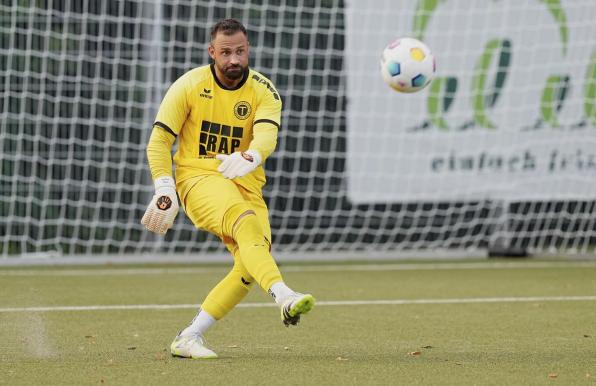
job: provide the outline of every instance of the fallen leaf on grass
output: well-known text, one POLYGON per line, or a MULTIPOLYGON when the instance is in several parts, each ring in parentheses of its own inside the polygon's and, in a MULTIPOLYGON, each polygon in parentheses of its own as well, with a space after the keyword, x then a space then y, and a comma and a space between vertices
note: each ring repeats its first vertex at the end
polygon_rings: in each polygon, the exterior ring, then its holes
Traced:
POLYGON ((126 348, 129 350, 136 350, 137 347, 133 346, 129 347, 126 348))
POLYGON ((167 356, 166 353, 166 349, 163 350, 159 352, 155 353, 155 358, 156 360, 165 361, 167 356))
POLYGON ((591 378, 591 374, 590 373, 586 373, 585 377, 587 378, 591 378))
POLYGON ((587 338, 592 337, 590 335, 586 334, 584 334, 583 337, 587 338))
POLYGON ((239 346, 237 345, 229 345, 226 347, 231 348, 239 348, 239 346))
POLYGON ((426 349, 430 349, 434 347, 430 345, 426 345, 428 346, 423 346, 422 348, 426 349))
POLYGON ((287 347, 284 347, 284 350, 289 350, 289 347, 285 346, 287 347))
POLYGON ((338 361, 348 361, 348 358, 345 358, 340 356, 335 359, 338 361))
POLYGON ((85 338, 90 339, 94 339, 97 337, 93 335, 85 335, 85 338))
POLYGON ((409 352, 408 355, 415 356, 420 356, 421 354, 421 352, 419 351, 412 351, 414 352, 409 352))
POLYGON ((549 378, 554 379, 558 377, 558 374, 556 373, 549 373, 548 376, 549 378))

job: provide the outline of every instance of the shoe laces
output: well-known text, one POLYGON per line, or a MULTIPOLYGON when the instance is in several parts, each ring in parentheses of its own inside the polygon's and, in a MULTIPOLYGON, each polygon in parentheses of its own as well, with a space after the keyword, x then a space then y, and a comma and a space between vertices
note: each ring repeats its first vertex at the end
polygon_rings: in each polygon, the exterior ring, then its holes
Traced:
POLYGON ((204 337, 200 334, 193 334, 191 335, 186 335, 184 336, 178 335, 177 339, 184 339, 184 343, 187 344, 191 344, 192 341, 196 341, 200 344, 202 345, 206 345, 206 341, 204 337))

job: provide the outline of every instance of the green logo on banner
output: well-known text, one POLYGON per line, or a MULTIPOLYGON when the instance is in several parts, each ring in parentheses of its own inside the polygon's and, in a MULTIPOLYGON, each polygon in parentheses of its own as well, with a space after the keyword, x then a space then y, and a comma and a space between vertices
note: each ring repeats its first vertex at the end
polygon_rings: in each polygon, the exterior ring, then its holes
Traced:
MULTIPOLYGON (((410 131, 424 130, 433 127, 443 130, 463 130, 477 128, 497 129, 496 125, 489 117, 489 111, 496 106, 507 80, 512 62, 513 42, 509 39, 500 39, 496 38, 486 43, 483 51, 477 59, 472 76, 471 89, 471 108, 473 112, 471 119, 456 127, 451 128, 445 116, 454 102, 458 88, 458 79, 452 76, 436 77, 429 87, 427 103, 428 119, 420 125, 410 129, 410 131)), ((539 107, 540 116, 535 124, 528 129, 540 129, 546 126, 557 128, 561 127, 558 117, 570 92, 571 74, 555 74, 549 76, 543 89, 539 107)), ((579 123, 572 125, 573 128, 596 125, 596 52, 594 52, 585 75, 584 98, 584 117, 579 123)), ((419 0, 416 5, 413 23, 413 35, 422 41, 437 8, 449 0, 419 0)), ((561 43, 563 56, 567 56, 569 33, 567 17, 560 0, 536 0, 545 6, 557 24, 561 43)))
MULTIPOLYGON (((447 0, 419 0, 416 7, 414 18, 413 29, 414 35, 418 40, 423 40, 424 34, 431 18, 439 5, 447 2, 447 0)), ((560 0, 536 0, 545 5, 555 20, 559 25, 559 33, 561 41, 563 45, 563 54, 565 54, 567 50, 568 38, 568 32, 567 19, 561 4, 560 0)))

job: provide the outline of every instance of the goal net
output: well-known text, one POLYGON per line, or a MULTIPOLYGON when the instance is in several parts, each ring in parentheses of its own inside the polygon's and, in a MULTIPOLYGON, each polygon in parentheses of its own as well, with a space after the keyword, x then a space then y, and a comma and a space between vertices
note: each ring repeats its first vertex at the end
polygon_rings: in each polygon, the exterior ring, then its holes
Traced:
POLYGON ((251 66, 269 77, 281 93, 284 105, 278 149, 266 164, 268 182, 264 192, 268 203, 277 254, 361 253, 363 257, 425 253, 442 256, 497 250, 506 253, 590 254, 596 241, 596 8, 593 0, 507 0, 480 2, 457 0, 294 1, 142 0, 17 0, 0 2, 0 148, 0 256, 163 253, 200 254, 224 251, 219 240, 195 228, 182 213, 164 238, 146 232, 139 222, 153 192, 145 151, 157 107, 168 86, 185 71, 208 62, 207 48, 210 28, 220 18, 235 17, 247 25, 251 44, 251 66), (378 59, 385 45, 402 36, 418 37, 431 47, 437 59, 437 77, 423 92, 400 95, 382 83, 378 59))

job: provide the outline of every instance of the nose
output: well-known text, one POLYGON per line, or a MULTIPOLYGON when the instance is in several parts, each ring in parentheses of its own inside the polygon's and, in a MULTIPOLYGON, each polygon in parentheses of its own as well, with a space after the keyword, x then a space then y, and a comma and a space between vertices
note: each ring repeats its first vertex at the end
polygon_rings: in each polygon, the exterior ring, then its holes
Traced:
POLYGON ((239 56, 235 54, 232 54, 230 58, 230 63, 233 64, 239 64, 240 60, 239 62, 239 56))

